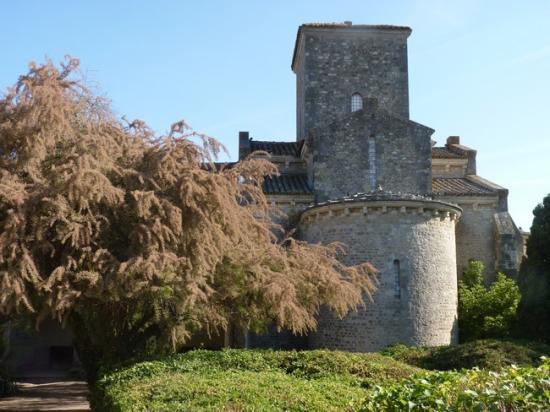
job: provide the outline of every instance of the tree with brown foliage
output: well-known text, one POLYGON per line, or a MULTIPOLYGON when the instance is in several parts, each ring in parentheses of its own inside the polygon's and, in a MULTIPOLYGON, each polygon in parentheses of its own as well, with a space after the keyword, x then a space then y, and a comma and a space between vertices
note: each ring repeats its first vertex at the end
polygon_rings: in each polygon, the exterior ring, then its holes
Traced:
POLYGON ((35 314, 37 320, 52 315, 73 328, 81 351, 91 351, 96 359, 121 359, 152 347, 157 350, 175 347, 197 330, 220 331, 232 324, 246 329, 261 330, 269 323, 299 334, 315 329, 317 312, 325 304, 341 316, 363 304, 363 294, 371 294, 373 269, 367 264, 348 268, 338 260, 342 245, 309 245, 287 236, 281 239, 269 217, 272 212, 260 187, 264 177, 278 172, 268 161, 248 159, 231 168, 216 168, 213 162, 222 147, 213 139, 195 132, 183 121, 173 124, 170 134, 158 137, 141 121, 126 122, 115 118, 107 101, 92 94, 78 75, 78 60, 67 58, 60 68, 49 62, 43 65, 34 64, 0 100, 0 312, 6 314, 26 312, 35 314))

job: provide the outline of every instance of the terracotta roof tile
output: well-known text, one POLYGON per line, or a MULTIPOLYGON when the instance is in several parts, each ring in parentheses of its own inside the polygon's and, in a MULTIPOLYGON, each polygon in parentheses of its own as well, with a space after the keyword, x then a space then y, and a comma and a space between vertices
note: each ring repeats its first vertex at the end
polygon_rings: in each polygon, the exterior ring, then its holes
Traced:
POLYGON ((252 152, 257 151, 265 151, 271 154, 276 156, 280 155, 285 156, 294 156, 299 157, 300 144, 297 142, 286 142, 264 141, 260 141, 250 140, 250 147, 252 152))
POLYGON ((432 158, 467 158, 466 154, 464 153, 459 153, 450 149, 447 147, 432 147, 432 158))
POLYGON ((306 175, 301 175, 284 174, 278 176, 266 177, 263 184, 263 191, 267 194, 310 194, 312 191, 308 184, 306 175))
POLYGON ((439 195, 494 195, 498 193, 495 189, 477 182, 474 182, 466 177, 464 178, 432 178, 432 193, 439 195))

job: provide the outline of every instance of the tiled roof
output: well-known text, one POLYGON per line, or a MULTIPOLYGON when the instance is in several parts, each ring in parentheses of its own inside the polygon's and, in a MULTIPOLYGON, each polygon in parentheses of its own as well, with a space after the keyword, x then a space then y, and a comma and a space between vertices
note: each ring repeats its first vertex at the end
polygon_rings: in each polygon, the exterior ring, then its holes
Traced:
POLYGON ((432 147, 432 158, 454 158, 458 159, 463 158, 467 158, 466 154, 464 153, 459 153, 455 151, 453 151, 447 147, 432 147))
POLYGON ((263 141, 259 141, 251 140, 250 145, 251 151, 265 151, 271 154, 276 156, 280 155, 284 156, 287 155, 299 157, 299 142, 285 142, 263 141))
MULTIPOLYGON (((251 151, 264 151, 276 156, 293 156, 300 157, 300 151, 302 140, 300 143, 296 142, 263 141, 250 140, 250 145, 251 151)), ((452 150, 446 147, 432 147, 432 158, 448 158, 463 159, 467 158, 466 154, 452 150)))
POLYGON ((306 210, 328 205, 340 203, 348 203, 370 201, 396 202, 409 201, 432 202, 436 202, 441 205, 445 205, 454 209, 461 210, 457 205, 439 199, 435 199, 431 196, 427 196, 407 193, 398 193, 382 190, 375 190, 370 192, 358 193, 339 198, 332 199, 319 203, 311 204, 306 210))
POLYGON ((440 195, 493 195, 497 193, 497 190, 481 183, 473 181, 467 178, 432 178, 432 193, 440 195))
POLYGON ((308 184, 306 175, 302 175, 282 174, 282 175, 270 177, 266 177, 263 184, 263 191, 267 194, 310 194, 312 191, 308 184))

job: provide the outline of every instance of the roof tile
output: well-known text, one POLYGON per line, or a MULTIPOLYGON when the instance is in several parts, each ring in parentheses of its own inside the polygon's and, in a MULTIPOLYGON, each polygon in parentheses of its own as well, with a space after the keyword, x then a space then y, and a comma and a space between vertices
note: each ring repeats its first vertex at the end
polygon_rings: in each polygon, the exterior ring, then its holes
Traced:
POLYGON ((439 195, 493 195, 497 193, 495 189, 477 182, 474 182, 466 177, 464 178, 432 178, 432 193, 439 195))
POLYGON ((432 158, 454 158, 458 159, 463 158, 467 158, 467 157, 465 153, 459 153, 450 149, 447 147, 432 147, 432 158))
POLYGON ((266 151, 272 155, 279 156, 299 156, 299 150, 300 146, 298 142, 285 142, 263 141, 259 141, 251 140, 250 143, 251 151, 266 151))
POLYGON ((307 181, 307 176, 303 175, 283 174, 278 176, 266 177, 263 184, 263 191, 267 194, 310 194, 312 191, 307 181))

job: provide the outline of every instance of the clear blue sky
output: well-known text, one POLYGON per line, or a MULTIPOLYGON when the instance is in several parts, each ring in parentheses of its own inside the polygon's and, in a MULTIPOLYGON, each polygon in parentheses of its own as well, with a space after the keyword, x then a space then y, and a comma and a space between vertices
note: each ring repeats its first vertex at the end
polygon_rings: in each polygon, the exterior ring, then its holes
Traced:
POLYGON ((86 77, 111 99, 118 114, 145 120, 158 132, 165 132, 173 121, 184 118, 196 129, 216 137, 226 145, 234 160, 237 154, 237 135, 239 130, 248 130, 255 139, 290 140, 295 139, 295 81, 290 65, 296 30, 301 23, 318 21, 408 25, 414 30, 409 40, 409 62, 411 119, 436 129, 434 139, 441 145, 448 135, 461 135, 462 143, 478 150, 478 174, 510 189, 509 205, 516 222, 524 228, 530 228, 533 208, 550 190, 550 1, 438 1, 432 0, 398 1, 361 0, 355 1, 160 1, 11 1, 0 4, 1 31, 0 90, 13 84, 31 60, 42 61, 47 56, 58 62, 67 53, 80 59, 86 77))

